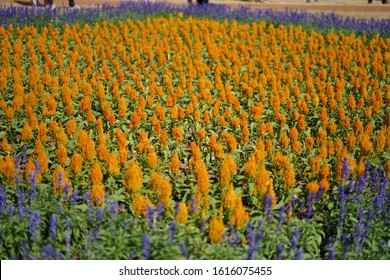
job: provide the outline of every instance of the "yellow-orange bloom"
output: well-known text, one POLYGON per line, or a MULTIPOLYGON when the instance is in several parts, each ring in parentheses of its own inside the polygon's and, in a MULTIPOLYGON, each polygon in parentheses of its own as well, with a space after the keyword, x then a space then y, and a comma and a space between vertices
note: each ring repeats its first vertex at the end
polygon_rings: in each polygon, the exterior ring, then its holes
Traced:
POLYGON ((111 175, 116 175, 120 173, 120 171, 117 157, 115 153, 114 152, 110 152, 108 156, 106 161, 107 167, 107 172, 111 175))
POLYGON ((166 179, 162 179, 160 184, 159 187, 158 194, 160 202, 165 206, 167 206, 169 205, 172 192, 172 186, 168 180, 166 179))
POLYGON ((209 234, 208 232, 209 239, 211 244, 220 243, 222 240, 223 235, 225 231, 225 228, 222 217, 219 217, 219 219, 215 213, 214 215, 209 223, 209 234))
POLYGON ((81 155, 79 154, 73 154, 71 158, 71 161, 70 166, 72 170, 75 174, 79 174, 81 172, 82 168, 83 159, 81 155))
POLYGON ((237 202, 237 197, 238 197, 234 189, 232 184, 230 184, 228 189, 225 193, 222 198, 223 206, 227 209, 231 211, 232 211, 235 209, 237 202))
POLYGON ((21 139, 24 140, 28 140, 32 139, 33 135, 31 128, 27 121, 25 121, 22 131, 21 139))
POLYGON ((0 158, 0 171, 6 178, 10 179, 14 178, 15 174, 15 161, 13 157, 8 155, 8 156, 5 157, 5 159, 0 158))
POLYGON ((103 184, 99 183, 99 184, 92 185, 91 191, 91 195, 92 201, 95 205, 101 205, 104 203, 105 199, 105 190, 103 184))
POLYGON ((95 161, 92 165, 89 176, 90 180, 90 181, 92 184, 93 185, 101 184, 103 180, 103 174, 102 170, 98 161, 95 161))
POLYGON ((154 168, 156 167, 158 163, 158 159, 157 155, 153 149, 149 148, 148 150, 147 148, 148 155, 147 153, 146 165, 150 168, 154 168))
POLYGON ((136 217, 137 216, 146 214, 146 210, 148 206, 152 207, 152 204, 149 199, 146 198, 140 194, 135 194, 134 198, 133 199, 133 206, 136 217))
POLYGON ((138 163, 135 159, 132 159, 128 168, 126 171, 124 178, 124 185, 125 189, 131 192, 137 192, 141 187, 143 183, 143 173, 141 168, 138 163))
POLYGON ((254 195, 261 194, 265 194, 267 191, 271 180, 268 172, 266 169, 264 164, 262 164, 257 172, 255 181, 254 194, 254 195))
POLYGON ((56 149, 58 163, 61 165, 65 165, 66 162, 68 158, 67 151, 66 147, 62 144, 61 144, 57 147, 57 151, 56 149))
POLYGON ((313 192, 317 193, 319 189, 319 185, 316 182, 312 181, 308 183, 306 187, 306 188, 308 192, 313 192))
POLYGON ((176 222, 179 224, 185 224, 187 222, 188 218, 188 210, 187 206, 184 202, 180 202, 177 207, 178 207, 177 214, 175 217, 176 222))
POLYGON ((176 152, 172 157, 170 165, 170 170, 172 173, 172 174, 176 175, 178 174, 180 170, 179 169, 179 165, 180 161, 178 156, 176 152))
POLYGON ((242 203, 242 198, 240 195, 237 199, 237 204, 233 212, 233 214, 230 220, 230 225, 234 226, 239 230, 241 230, 244 225, 248 220, 249 219, 249 215, 245 210, 242 203))

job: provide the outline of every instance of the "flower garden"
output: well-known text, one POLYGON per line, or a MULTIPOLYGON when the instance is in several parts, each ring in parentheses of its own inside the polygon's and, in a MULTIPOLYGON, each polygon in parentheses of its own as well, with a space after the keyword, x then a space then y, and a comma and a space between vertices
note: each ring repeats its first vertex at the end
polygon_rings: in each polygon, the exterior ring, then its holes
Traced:
POLYGON ((126 2, 114 7, 106 6, 70 11, 60 7, 53 11, 30 8, 0 7, 0 259, 322 259, 390 259, 390 20, 370 21, 342 17, 331 14, 316 15, 295 11, 234 9, 220 5, 200 5, 178 6, 164 3, 126 2))

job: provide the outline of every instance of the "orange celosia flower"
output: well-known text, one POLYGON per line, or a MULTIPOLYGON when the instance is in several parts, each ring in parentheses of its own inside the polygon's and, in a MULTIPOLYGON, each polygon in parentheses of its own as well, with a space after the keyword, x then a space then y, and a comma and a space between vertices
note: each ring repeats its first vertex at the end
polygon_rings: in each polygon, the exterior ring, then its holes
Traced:
POLYGON ((103 184, 99 183, 100 184, 92 185, 91 192, 92 202, 96 205, 101 205, 104 203, 105 199, 105 190, 103 184))
POLYGON ((170 170, 172 173, 172 174, 176 175, 178 174, 180 170, 179 169, 179 165, 180 161, 178 156, 176 152, 172 157, 171 160, 170 166, 170 170))
POLYGON ((219 243, 222 241, 222 237, 225 231, 225 228, 222 217, 219 217, 219 219, 215 213, 214 215, 209 223, 209 234, 208 232, 209 239, 211 244, 219 243))
POLYGON ((255 184, 254 191, 253 195, 261 194, 265 194, 267 191, 271 180, 268 172, 266 169, 264 164, 261 164, 260 168, 259 169, 256 174, 255 184))
POLYGON ((79 174, 80 173, 82 169, 82 165, 83 161, 82 156, 79 154, 73 154, 71 158, 71 161, 70 166, 72 170, 75 174, 79 174))
POLYGON ((295 172, 290 168, 289 168, 286 173, 284 179, 284 188, 291 187, 293 187, 295 184, 295 172))
POLYGON ((311 182, 307 184, 306 188, 308 192, 313 192, 317 193, 319 189, 319 185, 316 182, 312 181, 311 182))
MULTIPOLYGON (((267 183, 267 190, 266 195, 270 197, 272 200, 272 202, 271 207, 274 208, 276 204, 276 195, 274 191, 273 185, 273 181, 271 178, 267 183)), ((264 203, 266 203, 266 197, 264 197, 264 203)))
POLYGON ((74 118, 70 119, 67 123, 67 133, 70 135, 74 135, 77 131, 77 123, 75 119, 74 118))
POLYGON ((107 172, 111 175, 116 175, 120 173, 120 171, 117 157, 115 153, 113 152, 112 152, 108 154, 106 162, 107 166, 107 172))
POLYGON ((168 180, 166 179, 162 179, 159 185, 158 194, 160 202, 165 206, 167 206, 169 205, 172 192, 172 186, 168 180))
POLYGON ((128 150, 127 148, 119 148, 118 157, 119 164, 122 164, 120 165, 125 166, 127 162, 128 150))
POLYGON ((148 206, 152 207, 152 204, 149 199, 146 198, 140 194, 135 194, 134 198, 133 199, 133 206, 136 217, 137 216, 146 214, 146 210, 148 206))
POLYGON ((248 220, 249 219, 249 215, 245 210, 242 204, 242 198, 240 195, 237 199, 237 204, 233 212, 233 214, 230 220, 230 225, 234 226, 239 230, 241 230, 244 225, 248 220))
POLYGON ((172 129, 172 136, 176 142, 182 142, 183 140, 183 131, 181 126, 177 126, 172 129))
POLYGON ((225 155, 224 156, 224 151, 223 147, 220 143, 216 143, 213 148, 215 157, 217 159, 223 159, 225 155))
POLYGON ((7 139, 5 138, 7 137, 3 137, 2 140, 2 149, 5 154, 10 153, 12 149, 12 148, 7 139))
POLYGON ((237 202, 237 195, 233 188, 233 186, 234 185, 230 184, 228 189, 225 193, 222 198, 223 206, 227 209, 231 211, 232 211, 235 209, 237 202))
POLYGON ((31 128, 27 121, 25 121, 22 131, 21 139, 24 140, 28 140, 32 139, 33 135, 31 128))
POLYGON ((68 158, 67 151, 66 147, 62 144, 61 144, 57 147, 57 151, 56 149, 58 163, 62 165, 66 165, 65 164, 68 158))
POLYGON ((14 178, 15 174, 15 161, 13 157, 9 155, 8 155, 3 159, 4 158, 0 158, 0 171, 7 179, 11 179, 14 178))
POLYGON ((206 164, 201 160, 197 160, 195 163, 194 170, 194 174, 197 182, 197 186, 198 190, 201 194, 208 194, 210 186, 209 177, 207 170, 206 164))
POLYGON ((150 148, 148 148, 147 151, 148 155, 147 153, 146 165, 150 168, 155 168, 157 166, 158 162, 158 157, 154 150, 150 148))
POLYGON ((135 159, 132 159, 128 168, 126 171, 124 178, 124 185, 125 189, 131 192, 137 192, 141 187, 143 183, 143 173, 141 168, 138 163, 135 159))
POLYGON ((184 202, 180 202, 177 207, 178 207, 177 215, 175 217, 176 222, 179 224, 185 224, 187 222, 188 218, 188 210, 187 206, 184 202))
POLYGON ((92 165, 89 176, 90 180, 90 181, 92 184, 93 185, 101 184, 103 180, 103 174, 102 170, 98 161, 95 161, 92 165))

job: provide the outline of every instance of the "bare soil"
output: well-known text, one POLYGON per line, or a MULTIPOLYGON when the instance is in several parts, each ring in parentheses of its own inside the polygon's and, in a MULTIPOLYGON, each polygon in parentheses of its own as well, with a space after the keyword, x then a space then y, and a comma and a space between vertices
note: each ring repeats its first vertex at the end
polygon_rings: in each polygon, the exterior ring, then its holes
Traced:
MULTIPOLYGON (((372 4, 368 4, 368 0, 318 0, 318 2, 311 0, 309 4, 304 0, 293 0, 289 1, 275 0, 268 0, 267 2, 260 0, 249 0, 245 1, 233 0, 209 0, 209 3, 214 4, 220 4, 229 5, 233 7, 248 6, 253 9, 266 9, 283 10, 287 9, 298 10, 305 10, 312 13, 333 12, 345 16, 353 16, 359 18, 372 19, 390 19, 390 4, 382 4, 380 0, 374 0, 372 4)), ((118 4, 124 0, 75 0, 76 5, 83 7, 84 6, 93 6, 98 4, 101 5, 105 3, 113 5, 118 4)), ((0 0, 0 5, 27 6, 31 6, 32 1, 28 0, 0 0)), ((181 5, 186 5, 188 0, 151 0, 154 2, 163 2, 181 5)), ((68 0, 54 0, 54 4, 59 6, 64 5, 68 5, 68 0)), ((38 0, 42 3, 45 0, 38 0)), ((192 0, 194 4, 197 0, 192 0)))

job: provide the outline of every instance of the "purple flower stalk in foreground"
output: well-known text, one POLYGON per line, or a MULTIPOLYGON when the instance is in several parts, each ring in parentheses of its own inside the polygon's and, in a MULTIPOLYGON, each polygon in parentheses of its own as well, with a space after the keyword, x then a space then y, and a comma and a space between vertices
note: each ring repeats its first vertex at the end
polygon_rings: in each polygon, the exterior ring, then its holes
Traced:
POLYGON ((187 256, 188 252, 186 245, 185 241, 184 243, 183 241, 179 246, 181 252, 183 256, 187 256))
POLYGON ((168 242, 172 244, 173 242, 173 240, 177 230, 177 226, 176 222, 172 221, 169 227, 168 238, 168 242))
POLYGON ((58 223, 57 218, 55 214, 52 214, 49 219, 49 234, 52 238, 56 238, 57 236, 57 229, 58 223))
POLYGON ((43 251, 41 254, 42 259, 44 259, 48 260, 52 259, 55 254, 55 251, 51 244, 49 244, 44 246, 43 251))
POLYGON ((278 260, 282 260, 283 258, 282 253, 283 255, 283 247, 282 243, 279 242, 277 245, 276 250, 276 259, 278 260))
POLYGON ((146 232, 143 236, 142 239, 142 258, 146 260, 150 258, 150 239, 146 232))
POLYGON ((68 217, 66 220, 65 229, 65 241, 67 253, 69 254, 71 249, 71 221, 68 217))
POLYGON ((35 239, 37 236, 39 232, 40 222, 40 213, 37 211, 36 211, 31 214, 29 222, 29 232, 32 238, 35 239))
POLYGON ((296 227, 292 235, 291 242, 291 248, 294 252, 297 248, 298 244, 298 238, 300 234, 299 228, 297 227, 296 227))
POLYGON ((3 214, 5 212, 6 200, 6 194, 4 188, 3 189, 0 185, 0 214, 3 214))

